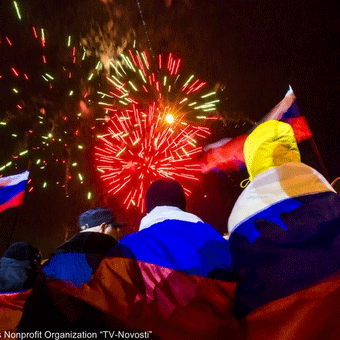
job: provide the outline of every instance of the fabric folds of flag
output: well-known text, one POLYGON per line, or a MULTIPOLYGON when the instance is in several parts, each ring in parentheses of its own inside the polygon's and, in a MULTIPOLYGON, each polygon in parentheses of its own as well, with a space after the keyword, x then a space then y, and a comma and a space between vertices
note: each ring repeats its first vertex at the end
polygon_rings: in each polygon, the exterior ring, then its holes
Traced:
POLYGON ((268 339, 301 340, 316 340, 331 339, 335 340, 339 338, 340 326, 340 277, 337 275, 315 285, 280 299, 267 304, 257 309, 242 320, 247 339, 252 340, 268 339))
POLYGON ((233 259, 233 264, 238 280, 235 296, 235 304, 234 315, 242 321, 250 339, 334 339, 338 337, 340 316, 339 312, 340 282, 340 198, 320 173, 304 164, 297 162, 290 162, 264 172, 256 176, 239 198, 229 219, 230 247, 233 259))
MULTIPOLYGON (((231 315, 235 285, 231 278, 231 261, 228 242, 212 227, 201 222, 196 223, 174 220, 167 220, 151 226, 125 238, 107 254, 88 284, 78 288, 57 282, 48 282, 48 289, 54 305, 61 311, 66 319, 75 327, 86 329, 97 320, 105 324, 100 326, 112 329, 151 331, 153 336, 162 339, 217 339, 221 338, 242 339, 242 333, 238 321, 231 315), (85 324, 83 320, 88 314, 85 309, 92 308, 91 320, 85 324)), ((26 324, 32 324, 28 317, 26 324)))
POLYGON ((5 177, 0 177, 0 213, 7 209, 19 206, 22 204, 25 191, 25 187, 29 176, 29 171, 24 172, 16 175, 5 177))
POLYGON ((245 169, 245 162, 244 158, 243 149, 244 142, 248 135, 246 134, 230 139, 223 139, 219 144, 212 145, 208 148, 204 164, 202 168, 202 173, 207 173, 213 169, 218 169, 223 171, 234 172, 240 171, 245 169))
MULTIPOLYGON (((226 171, 233 172, 245 169, 243 150, 245 140, 249 134, 253 129, 249 133, 233 138, 227 138, 215 143, 209 145, 205 147, 206 152, 207 152, 202 170, 204 174, 215 168, 226 171)), ((294 131, 295 137, 298 143, 303 141, 312 137, 312 133, 309 127, 306 119, 302 114, 297 103, 296 98, 293 91, 290 87, 283 100, 279 103, 265 116, 257 123, 257 125, 270 120, 275 120, 282 121, 291 125, 294 131)))
POLYGON ((20 321, 22 315, 25 302, 31 293, 31 289, 20 292, 10 293, 0 293, 0 337, 4 337, 4 332, 12 332, 10 333, 16 332, 17 327, 20 321))
POLYGON ((112 237, 103 233, 91 232, 87 232, 85 233, 79 233, 63 244, 54 251, 50 259, 43 266, 42 271, 48 278, 66 281, 75 285, 79 286, 89 281, 93 273, 98 268, 100 261, 104 258, 105 254, 118 242, 112 237))

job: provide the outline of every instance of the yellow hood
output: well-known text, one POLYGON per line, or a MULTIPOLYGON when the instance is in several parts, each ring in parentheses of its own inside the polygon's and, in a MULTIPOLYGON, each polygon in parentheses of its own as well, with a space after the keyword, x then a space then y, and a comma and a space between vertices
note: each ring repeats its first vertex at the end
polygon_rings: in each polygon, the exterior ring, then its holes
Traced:
POLYGON ((278 121, 273 120, 262 123, 246 138, 244 146, 244 153, 246 166, 249 174, 249 180, 251 181, 258 175, 268 170, 289 162, 300 162, 301 159, 297 144, 292 127, 289 124, 278 121))

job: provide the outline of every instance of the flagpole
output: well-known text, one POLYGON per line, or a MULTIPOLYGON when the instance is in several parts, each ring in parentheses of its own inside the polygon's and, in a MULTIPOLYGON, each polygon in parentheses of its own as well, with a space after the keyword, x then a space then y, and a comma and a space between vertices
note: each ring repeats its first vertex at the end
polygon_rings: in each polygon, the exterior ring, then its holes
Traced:
POLYGON ((17 223, 20 209, 21 209, 21 205, 20 205, 17 210, 17 211, 11 231, 8 242, 6 250, 7 249, 8 249, 10 245, 11 241, 12 238, 14 233, 15 227, 17 223))
POLYGON ((315 155, 322 171, 324 176, 327 180, 330 184, 331 182, 331 180, 329 174, 321 156, 316 144, 313 137, 312 137, 309 139, 315 155))

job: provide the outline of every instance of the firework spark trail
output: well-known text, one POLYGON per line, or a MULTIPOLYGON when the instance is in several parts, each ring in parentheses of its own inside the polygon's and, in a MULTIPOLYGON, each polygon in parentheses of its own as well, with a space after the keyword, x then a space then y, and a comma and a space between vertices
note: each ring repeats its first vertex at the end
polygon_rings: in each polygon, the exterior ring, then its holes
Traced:
POLYGON ((200 168, 199 164, 193 164, 192 155, 201 151, 201 147, 195 145, 198 134, 203 139, 210 134, 210 130, 188 124, 182 129, 180 116, 170 125, 165 120, 166 113, 161 110, 158 104, 154 102, 147 107, 147 111, 141 110, 135 105, 130 109, 115 112, 111 119, 107 128, 108 136, 100 136, 95 155, 97 168, 101 172, 100 176, 108 193, 114 195, 120 194, 127 209, 135 205, 143 212, 143 200, 146 188, 157 178, 166 177, 172 178, 181 182, 187 194, 191 193, 188 187, 189 183, 198 179, 200 168), (126 138, 120 138, 123 132, 126 138))
MULTIPOLYGON (((115 107, 130 106, 133 104, 138 104, 145 107, 154 101, 158 102, 161 109, 168 110, 169 116, 185 116, 185 121, 192 123, 201 124, 203 120, 216 120, 220 118, 216 116, 216 106, 219 100, 215 91, 201 94, 207 83, 196 78, 193 74, 184 81, 184 77, 180 73, 181 68, 183 63, 181 58, 177 58, 170 52, 168 56, 158 55, 157 62, 153 68, 149 61, 149 57, 146 51, 140 52, 134 49, 129 49, 127 54, 120 54, 120 60, 116 60, 116 65, 111 62, 111 74, 106 78, 114 88, 105 94, 103 92, 97 93, 102 97, 103 95, 113 98, 115 107)), ((105 110, 109 110, 112 104, 107 103, 107 105, 98 100, 105 110)))
MULTIPOLYGON (((56 36, 55 32, 31 23, 35 19, 30 17, 20 7, 20 1, 13 1, 13 19, 19 23, 18 29, 22 34, 0 31, 0 52, 8 56, 9 63, 2 65, 0 77, 1 86, 7 86, 10 93, 6 101, 6 109, 1 112, 0 127, 2 136, 10 146, 11 153, 6 152, 0 162, 0 176, 7 173, 11 173, 30 164, 34 175, 33 181, 29 183, 28 192, 32 192, 33 187, 45 189, 60 185, 64 190, 69 197, 69 186, 71 179, 74 186, 83 185, 85 178, 80 168, 85 168, 83 154, 87 146, 82 132, 94 125, 96 112, 89 109, 88 95, 96 88, 100 75, 105 72, 104 57, 98 56, 86 59, 92 53, 91 46, 91 37, 82 38, 82 46, 77 37, 70 35, 56 36), (28 50, 31 57, 32 63, 26 56, 28 50), (24 124, 24 131, 20 130, 24 124), (63 41, 64 46, 59 45, 63 41)), ((117 50, 123 50, 123 46, 119 46, 110 41, 111 49, 103 52, 106 56, 111 55, 110 63, 113 65, 117 50)), ((94 198, 89 191, 86 195, 87 199, 94 198)))
MULTIPOLYGON (((203 92, 207 84, 193 76, 185 77, 180 74, 183 62, 172 53, 167 56, 158 54, 156 63, 145 51, 140 52, 134 48, 129 50, 125 54, 111 53, 105 55, 119 57, 99 58, 91 61, 92 65, 85 72, 83 68, 87 46, 77 45, 77 39, 70 35, 62 37, 64 44, 62 62, 54 60, 55 36, 46 29, 37 25, 29 25, 26 30, 28 33, 27 40, 35 50, 35 73, 19 64, 12 63, 8 70, 0 75, 0 79, 10 84, 19 84, 12 87, 12 97, 16 98, 8 116, 2 117, 0 124, 1 130, 12 129, 10 136, 15 139, 18 145, 10 160, 0 162, 0 172, 6 173, 21 162, 26 164, 30 160, 33 171, 40 172, 39 181, 33 180, 34 185, 45 189, 57 185, 63 187, 68 197, 69 183, 83 184, 85 179, 84 173, 80 170, 84 162, 84 152, 88 146, 84 138, 84 127, 98 128, 112 117, 119 115, 120 119, 111 118, 110 129, 101 137, 103 160, 99 169, 106 181, 112 181, 111 194, 125 190, 129 191, 129 197, 125 199, 128 206, 135 204, 141 208, 145 186, 151 175, 177 177, 182 172, 182 179, 195 179, 200 169, 196 166, 191 166, 192 159, 200 150, 196 143, 197 138, 204 139, 210 132, 197 125, 219 118, 213 116, 218 100, 213 92, 203 92), (110 81, 95 94, 100 99, 94 101, 105 110, 89 110, 88 105, 93 98, 93 92, 103 75, 110 81), (22 119, 29 120, 30 124, 24 135, 15 130, 15 125, 11 122, 22 119), (138 171, 140 183, 130 190, 130 184, 136 179, 133 173, 138 171), (120 174, 122 180, 118 181, 113 174, 120 174), (34 93, 33 88, 37 88, 41 93, 34 93), (140 161, 147 156, 150 158, 145 162, 140 161), (136 159, 139 161, 135 164, 129 159, 136 159), (34 97, 39 98, 34 102, 30 99, 34 97), (49 178, 52 172, 57 175, 49 178), (54 105, 45 105, 49 101, 54 105)), ((18 46, 23 43, 18 37, 5 34, 0 48, 13 50, 13 56, 18 46)), ((25 23, 25 13, 21 10, 18 2, 13 2, 16 16, 21 23, 25 23)), ((86 197, 93 198, 89 191, 86 197)))
POLYGON ((178 179, 183 185, 187 195, 191 192, 187 186, 193 181, 197 181, 200 171, 200 166, 194 162, 194 157, 203 149, 198 146, 197 138, 204 140, 210 133, 210 129, 199 125, 204 117, 210 120, 219 117, 202 115, 208 110, 214 111, 219 100, 215 98, 216 92, 200 93, 207 84, 191 75, 183 82, 180 72, 182 61, 171 53, 167 56, 158 55, 157 70, 150 64, 147 52, 129 49, 127 55, 123 54, 116 64, 111 63, 113 73, 106 77, 112 89, 107 95, 101 91, 99 95, 113 100, 105 103, 100 101, 106 115, 111 115, 111 120, 105 133, 101 137, 97 147, 95 156, 98 169, 108 195, 123 195, 123 201, 128 210, 133 204, 143 211, 143 198, 148 185, 154 180, 160 177, 168 177, 178 179))
MULTIPOLYGON (((29 43, 36 48, 35 56, 40 56, 34 67, 38 72, 30 74, 30 78, 20 67, 11 67, 12 78, 8 72, 4 78, 10 85, 13 81, 13 77, 19 78, 18 86, 12 90, 17 96, 9 101, 7 115, 2 118, 1 125, 14 129, 17 123, 25 119, 30 127, 24 135, 21 130, 11 135, 16 137, 18 145, 15 149, 25 146, 26 150, 11 155, 15 162, 8 162, 0 167, 0 171, 8 171, 19 162, 23 163, 23 156, 28 157, 35 168, 44 170, 48 164, 55 163, 64 165, 64 179, 59 177, 55 185, 61 185, 65 190, 66 196, 68 196, 68 183, 72 177, 77 178, 83 183, 83 176, 78 171, 78 176, 71 176, 71 167, 74 172, 78 162, 72 161, 71 157, 77 158, 76 153, 81 151, 82 147, 74 136, 79 136, 79 127, 81 123, 76 121, 80 113, 76 111, 78 103, 74 95, 82 90, 70 87, 73 81, 72 71, 57 63, 59 68, 49 66, 47 55, 50 47, 46 40, 46 31, 42 28, 38 29, 32 26, 33 36, 26 39, 35 38, 29 43), (53 106, 48 103, 49 109, 43 108, 47 103, 51 102, 56 95, 60 97, 60 83, 64 87, 70 89, 65 93, 65 97, 53 106), (68 109, 66 113, 62 102, 68 109), (67 72, 67 79, 63 76, 67 72), (46 72, 48 66, 50 71, 46 72)), ((8 45, 14 48, 20 43, 20 39, 16 37, 11 40, 7 38, 8 45)), ((75 64, 77 51, 75 47, 69 44, 69 48, 72 52, 73 64, 75 64)), ((43 188, 49 187, 48 182, 43 178, 43 183, 39 185, 43 188)), ((32 185, 28 191, 32 193, 32 185)), ((41 177, 45 177, 42 173, 41 177)))

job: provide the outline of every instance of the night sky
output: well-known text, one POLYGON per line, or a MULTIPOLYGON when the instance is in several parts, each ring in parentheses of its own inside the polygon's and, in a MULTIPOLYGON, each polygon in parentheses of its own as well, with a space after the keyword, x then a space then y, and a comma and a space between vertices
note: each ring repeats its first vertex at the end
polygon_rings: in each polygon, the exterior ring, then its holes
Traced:
MULTIPOLYGON (((309 123, 318 149, 329 174, 330 181, 340 176, 339 111, 339 10, 337 1, 322 2, 308 1, 229 1, 213 0, 209 1, 187 0, 139 0, 145 25, 142 24, 141 15, 136 1, 62 1, 58 0, 18 2, 24 15, 22 22, 18 23, 12 2, 2 0, 0 14, 0 74, 4 75, 12 67, 25 68, 33 72, 40 72, 35 61, 41 53, 25 37, 32 26, 45 27, 50 37, 55 34, 53 42, 46 40, 49 44, 47 57, 57 67, 68 62, 64 60, 65 40, 68 34, 79 38, 95 27, 100 27, 108 39, 113 35, 119 45, 132 29, 141 46, 156 53, 172 52, 183 57, 186 69, 213 85, 224 85, 219 111, 230 118, 225 125, 219 124, 212 127, 213 135, 208 142, 245 133, 249 127, 248 120, 257 121, 267 113, 283 98, 290 84, 294 91, 301 109, 309 123), (6 36, 21 39, 22 44, 15 46, 15 55, 4 47, 6 36), (114 18, 117 33, 105 32, 105 24, 109 18, 114 18)), ((41 249, 45 258, 53 249, 77 231, 77 216, 82 212, 101 202, 111 207, 120 219, 128 221, 130 231, 136 230, 141 216, 134 210, 126 213, 119 201, 114 198, 104 201, 98 186, 96 198, 92 203, 80 198, 77 187, 70 186, 70 197, 65 197, 65 192, 60 188, 49 190, 37 190, 26 196, 22 207, 3 212, 0 217, 0 254, 7 247, 13 226, 15 226, 11 242, 24 240, 41 249)), ((216 171, 201 177, 188 204, 189 209, 222 232, 227 230, 227 220, 233 204, 241 191, 238 183, 247 177, 247 173, 227 174, 216 171)), ((38 99, 25 98, 34 104, 43 97, 46 105, 62 111, 75 105, 73 101, 63 102, 64 97, 60 83, 59 97, 47 95, 37 82, 31 84, 38 99)), ((4 81, 4 77, 0 79, 0 122, 15 101, 11 90, 12 85, 4 81)), ((0 130, 0 164, 4 163, 15 152, 13 140, 0 130)), ((302 160, 321 171, 308 140, 301 145, 302 160)), ((15 128, 24 131, 29 130, 29 119, 24 116, 15 128)), ((79 84, 88 65, 84 64, 83 69, 75 70, 75 84, 79 84)), ((84 159, 91 163, 91 151, 84 153, 84 159)), ((23 171, 27 163, 18 165, 17 171, 23 171)), ((58 175, 52 167, 50 173, 51 179, 58 175)), ((96 177, 90 173, 89 181, 96 182, 96 177)), ((34 170, 30 176, 40 176, 34 170)))

